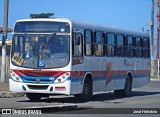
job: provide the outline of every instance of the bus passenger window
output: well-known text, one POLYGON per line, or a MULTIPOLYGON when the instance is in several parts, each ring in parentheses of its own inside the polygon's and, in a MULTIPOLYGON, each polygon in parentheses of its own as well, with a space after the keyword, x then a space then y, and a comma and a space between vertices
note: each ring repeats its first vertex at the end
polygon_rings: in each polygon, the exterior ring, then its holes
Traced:
POLYGON ((96 38, 95 42, 96 40, 95 47, 95 55, 98 56, 104 56, 104 43, 105 45, 104 41, 104 37, 103 33, 99 32, 96 32, 95 35, 95 40, 96 38))
POLYGON ((143 38, 143 57, 145 58, 149 58, 150 56, 150 50, 149 47, 150 49, 149 43, 149 39, 147 38, 143 38))
POLYGON ((143 57, 143 52, 142 43, 142 39, 140 37, 136 37, 136 43, 135 47, 136 45, 135 50, 135 56, 138 57, 143 57))
POLYGON ((107 34, 106 37, 107 44, 106 47, 106 52, 107 56, 114 56, 115 54, 115 38, 114 34, 107 34))
POLYGON ((93 44, 94 46, 93 37, 93 32, 88 30, 87 29, 84 33, 84 51, 86 56, 90 56, 93 55, 93 44))
POLYGON ((124 41, 124 36, 119 34, 117 36, 117 56, 122 56, 120 57, 125 56, 125 52, 124 41))
POLYGON ((133 49, 134 51, 133 42, 133 38, 134 40, 133 36, 127 36, 127 42, 126 53, 127 57, 133 57, 133 49))

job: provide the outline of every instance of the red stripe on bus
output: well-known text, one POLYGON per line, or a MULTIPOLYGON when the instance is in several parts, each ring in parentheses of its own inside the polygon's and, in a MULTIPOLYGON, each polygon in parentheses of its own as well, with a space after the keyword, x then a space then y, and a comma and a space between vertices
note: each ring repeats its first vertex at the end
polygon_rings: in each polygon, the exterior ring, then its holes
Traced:
MULTIPOLYGON (((114 70, 98 71, 56 71, 52 70, 54 71, 42 70, 43 71, 39 70, 11 70, 14 71, 17 75, 21 76, 25 76, 23 75, 28 76, 54 76, 58 77, 67 72, 70 72, 71 74, 71 76, 76 77, 84 77, 84 75, 88 72, 93 73, 91 74, 95 77, 112 77, 114 74, 114 76, 117 75, 121 75, 119 76, 126 75, 128 71, 124 70, 114 70)), ((144 75, 148 75, 150 74, 150 70, 131 70, 131 71, 133 75, 137 75, 141 74, 144 75)))
POLYGON ((42 70, 44 71, 38 70, 11 70, 14 71, 17 75, 22 76, 29 76, 38 77, 39 75, 39 77, 43 76, 47 77, 54 76, 58 77, 65 73, 64 71, 49 71, 45 70, 47 71, 42 70))

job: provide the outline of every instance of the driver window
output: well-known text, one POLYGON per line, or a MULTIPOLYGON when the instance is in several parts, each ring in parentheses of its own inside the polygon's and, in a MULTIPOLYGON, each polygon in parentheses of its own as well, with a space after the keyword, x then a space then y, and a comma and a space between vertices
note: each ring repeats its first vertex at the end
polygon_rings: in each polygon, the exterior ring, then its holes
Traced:
POLYGON ((82 34, 80 33, 74 33, 74 56, 77 57, 81 57, 82 55, 82 34))

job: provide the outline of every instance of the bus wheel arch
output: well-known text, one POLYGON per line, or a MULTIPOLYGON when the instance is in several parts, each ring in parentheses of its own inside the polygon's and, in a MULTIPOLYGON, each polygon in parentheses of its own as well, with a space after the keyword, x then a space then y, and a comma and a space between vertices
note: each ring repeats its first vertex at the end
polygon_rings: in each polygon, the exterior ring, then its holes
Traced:
POLYGON ((131 73, 128 73, 126 77, 125 82, 124 89, 118 90, 114 90, 114 93, 116 97, 126 97, 131 96, 132 84, 133 78, 131 73))
POLYGON ((89 101, 91 98, 93 94, 93 84, 92 75, 90 74, 86 74, 88 75, 85 75, 84 79, 82 85, 83 83, 82 88, 82 93, 80 94, 76 94, 75 96, 78 100, 85 101, 89 101))

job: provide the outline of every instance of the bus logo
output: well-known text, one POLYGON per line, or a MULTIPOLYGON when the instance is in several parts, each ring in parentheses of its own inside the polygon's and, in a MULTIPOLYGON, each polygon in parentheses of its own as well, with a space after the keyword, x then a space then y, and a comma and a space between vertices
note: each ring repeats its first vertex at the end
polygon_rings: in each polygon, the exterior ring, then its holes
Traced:
POLYGON ((39 83, 40 81, 40 79, 38 77, 36 80, 36 83, 39 83))
POLYGON ((12 114, 12 113, 11 109, 2 109, 2 114, 12 114))

